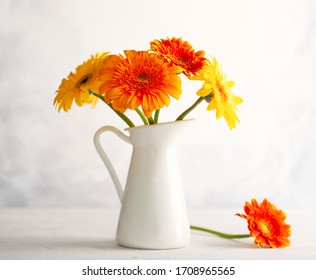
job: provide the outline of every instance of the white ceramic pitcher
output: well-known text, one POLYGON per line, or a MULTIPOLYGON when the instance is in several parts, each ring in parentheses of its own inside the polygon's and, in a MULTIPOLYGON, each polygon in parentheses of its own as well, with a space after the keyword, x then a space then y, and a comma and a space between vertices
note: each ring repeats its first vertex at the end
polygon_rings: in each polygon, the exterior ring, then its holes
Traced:
POLYGON ((190 242, 190 230, 176 151, 175 147, 176 143, 180 136, 181 132, 188 124, 189 120, 135 127, 126 129, 131 136, 128 136, 113 126, 106 126, 102 127, 95 133, 94 140, 95 147, 106 166, 111 176, 122 204, 118 226, 116 239, 119 245, 133 248, 154 249, 168 249, 184 247, 190 242), (123 190, 115 171, 109 159, 100 144, 100 135, 107 130, 114 133, 123 140, 133 146, 133 150, 125 189, 123 190))

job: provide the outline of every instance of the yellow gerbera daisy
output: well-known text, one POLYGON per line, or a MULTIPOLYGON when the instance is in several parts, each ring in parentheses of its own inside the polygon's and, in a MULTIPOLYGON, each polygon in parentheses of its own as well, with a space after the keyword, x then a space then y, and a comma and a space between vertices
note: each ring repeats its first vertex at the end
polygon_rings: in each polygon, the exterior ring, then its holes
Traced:
POLYGON ((209 102, 207 109, 212 110, 216 109, 216 118, 218 119, 223 116, 231 129, 235 128, 236 124, 239 120, 236 113, 237 109, 236 105, 240 104, 243 100, 239 97, 234 95, 232 91, 232 87, 234 86, 234 81, 226 81, 226 75, 222 71, 216 59, 214 57, 211 63, 208 59, 205 63, 205 66, 199 71, 197 75, 191 78, 195 80, 203 80, 204 83, 201 89, 197 91, 197 95, 205 98, 205 100, 209 102))
POLYGON ((181 93, 181 80, 178 76, 179 68, 168 64, 161 57, 154 53, 150 53, 146 51, 124 50, 126 58, 121 55, 113 55, 105 62, 103 67, 100 72, 100 78, 103 82, 100 87, 100 93, 104 95, 106 102, 112 104, 114 109, 123 113, 128 109, 135 109, 141 106, 144 113, 147 118, 151 117, 153 111, 169 105, 171 96, 178 100, 181 93))
POLYGON ((99 93, 99 87, 102 82, 98 81, 98 75, 100 70, 109 54, 107 51, 103 53, 98 53, 91 57, 76 68, 75 73, 71 72, 68 76, 67 79, 63 79, 61 84, 57 90, 56 95, 54 101, 54 105, 58 106, 58 113, 62 109, 66 112, 71 109, 74 100, 78 106, 82 106, 91 103, 93 107, 96 105, 98 98, 88 93, 89 88, 92 92, 99 93))

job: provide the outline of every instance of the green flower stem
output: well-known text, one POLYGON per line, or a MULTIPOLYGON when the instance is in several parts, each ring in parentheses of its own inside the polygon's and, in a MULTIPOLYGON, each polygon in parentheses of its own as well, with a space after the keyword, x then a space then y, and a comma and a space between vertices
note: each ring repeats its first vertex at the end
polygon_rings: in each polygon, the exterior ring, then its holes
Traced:
POLYGON ((150 125, 155 124, 154 119, 152 117, 148 117, 150 118, 147 118, 150 125))
POLYGON ((109 104, 104 101, 122 120, 130 127, 135 127, 134 123, 124 114, 118 111, 113 108, 112 104, 109 104))
POLYGON ((137 108, 135 110, 139 116, 140 116, 142 120, 145 125, 149 125, 148 121, 141 111, 137 108))
POLYGON ((160 109, 159 109, 155 111, 154 117, 154 121, 157 125, 159 117, 160 109))
POLYGON ((204 100, 204 97, 199 97, 195 103, 181 114, 176 120, 177 121, 182 120, 194 109, 204 100))
POLYGON ((110 107, 129 127, 135 127, 134 123, 124 114, 118 111, 113 108, 112 104, 108 103, 105 101, 103 96, 93 92, 89 89, 89 94, 91 94, 95 96, 100 99, 110 107))
POLYGON ((192 230, 196 230, 205 232, 213 234, 219 236, 223 238, 231 239, 248 238, 251 236, 248 234, 228 234, 220 232, 205 228, 191 225, 190 227, 192 230))

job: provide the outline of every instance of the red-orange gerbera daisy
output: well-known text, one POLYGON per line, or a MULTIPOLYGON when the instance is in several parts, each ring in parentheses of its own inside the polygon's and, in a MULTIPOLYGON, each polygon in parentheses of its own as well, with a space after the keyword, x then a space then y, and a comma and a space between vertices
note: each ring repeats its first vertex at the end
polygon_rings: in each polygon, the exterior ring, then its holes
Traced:
POLYGON ((241 217, 246 219, 248 223, 248 228, 250 231, 250 235, 255 238, 253 242, 260 247, 267 246, 271 248, 280 248, 285 247, 290 245, 290 242, 288 238, 291 234, 290 229, 290 225, 286 224, 285 221, 286 215, 282 210, 278 210, 275 206, 266 199, 259 205, 255 199, 251 199, 251 203, 246 202, 244 208, 246 215, 242 214, 235 214, 241 217))
POLYGON ((153 111, 169 105, 170 101, 169 95, 177 99, 181 96, 181 79, 176 75, 179 71, 178 67, 171 66, 156 54, 145 51, 138 51, 130 50, 124 51, 126 58, 121 55, 112 55, 105 61, 103 67, 100 72, 100 80, 104 82, 100 85, 100 93, 103 94, 107 103, 111 103, 114 109, 124 113, 126 109, 135 109, 141 106, 146 117, 150 118, 153 111))
POLYGON ((200 70, 204 65, 206 58, 204 58, 205 52, 203 51, 197 51, 196 53, 192 46, 189 42, 185 41, 181 38, 177 38, 173 37, 172 39, 167 39, 155 40, 150 42, 151 48, 154 52, 162 56, 172 65, 181 67, 183 73, 188 77, 196 74, 196 72, 200 70))

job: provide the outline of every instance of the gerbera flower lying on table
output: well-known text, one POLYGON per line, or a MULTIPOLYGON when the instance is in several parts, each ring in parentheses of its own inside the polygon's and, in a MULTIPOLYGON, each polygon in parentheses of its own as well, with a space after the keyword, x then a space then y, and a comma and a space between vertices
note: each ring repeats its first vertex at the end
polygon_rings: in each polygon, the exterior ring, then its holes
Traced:
POLYGON ((246 219, 248 223, 248 228, 251 234, 229 234, 216 231, 206 228, 195 226, 191 226, 191 229, 205 232, 217 235, 218 236, 229 239, 236 239, 243 238, 254 237, 254 243, 261 247, 265 246, 271 248, 282 248, 286 247, 290 245, 289 237, 291 236, 290 225, 285 223, 286 214, 281 210, 277 209, 275 205, 274 205, 265 198, 260 205, 255 199, 251 199, 251 203, 247 202, 245 203, 244 210, 246 214, 235 214, 238 216, 246 219))
POLYGON ((285 223, 286 215, 283 211, 276 208, 276 206, 271 203, 265 198, 259 206, 258 202, 253 198, 250 203, 246 201, 244 208, 246 215, 242 214, 236 214, 239 216, 247 220, 248 224, 248 228, 250 231, 250 235, 255 238, 254 243, 261 247, 265 246, 273 248, 280 248, 289 246, 290 242, 288 238, 291 234, 290 229, 290 225, 285 223))

